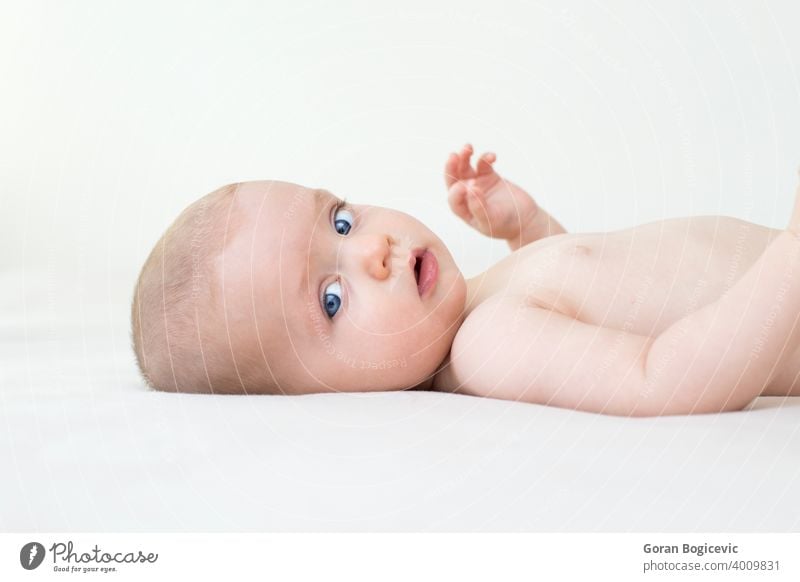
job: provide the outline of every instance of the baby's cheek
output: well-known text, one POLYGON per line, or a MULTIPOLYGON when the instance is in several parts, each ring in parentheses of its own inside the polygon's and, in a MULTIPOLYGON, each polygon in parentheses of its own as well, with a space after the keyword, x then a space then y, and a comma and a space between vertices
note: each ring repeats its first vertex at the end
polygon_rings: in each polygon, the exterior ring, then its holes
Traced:
POLYGON ((415 361, 407 354, 397 350, 391 346, 374 344, 367 348, 363 346, 358 349, 338 351, 327 359, 327 363, 323 363, 319 376, 325 378, 329 388, 340 391, 380 391, 404 388, 420 374, 414 368, 415 361))
POLYGON ((377 362, 405 358, 412 352, 413 343, 408 341, 401 333, 397 335, 372 336, 359 344, 360 357, 364 360, 372 362, 377 362))
POLYGON ((416 353, 432 351, 438 353, 442 351, 440 343, 448 341, 441 336, 446 335, 447 325, 443 325, 436 315, 413 312, 411 308, 403 309, 398 307, 394 309, 364 310, 347 319, 346 325, 339 328, 342 333, 337 333, 337 351, 343 352, 352 358, 370 363, 393 360, 407 359, 416 353))
POLYGON ((441 339, 432 340, 421 329, 393 335, 361 334, 349 336, 346 340, 341 336, 322 360, 317 362, 319 376, 325 378, 330 388, 342 391, 378 391, 405 388, 416 384, 428 377, 436 368, 449 348, 441 339))
POLYGON ((410 332, 419 327, 425 320, 424 315, 413 313, 403 307, 391 305, 380 309, 365 310, 350 318, 350 322, 355 329, 363 335, 366 341, 372 341, 375 336, 400 335, 410 332))

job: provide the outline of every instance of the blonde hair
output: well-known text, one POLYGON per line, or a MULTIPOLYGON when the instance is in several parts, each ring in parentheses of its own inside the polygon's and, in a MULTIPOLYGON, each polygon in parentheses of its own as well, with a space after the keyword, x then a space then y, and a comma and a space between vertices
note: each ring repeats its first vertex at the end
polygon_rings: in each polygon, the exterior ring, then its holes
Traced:
POLYGON ((219 188, 188 206, 177 218, 158 241, 145 262, 135 285, 131 311, 133 349, 140 372, 148 385, 156 390, 182 392, 241 393, 244 387, 227 345, 220 345, 220 340, 214 332, 224 324, 220 303, 220 291, 214 264, 238 223, 234 209, 237 182, 219 188))

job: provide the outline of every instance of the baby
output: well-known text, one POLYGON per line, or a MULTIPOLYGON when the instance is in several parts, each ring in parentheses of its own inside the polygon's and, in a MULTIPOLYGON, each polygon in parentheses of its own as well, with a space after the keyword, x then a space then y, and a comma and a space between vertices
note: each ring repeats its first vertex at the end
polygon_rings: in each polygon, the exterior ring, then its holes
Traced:
POLYGON ((135 289, 132 311, 134 352, 148 385, 159 390, 232 394, 296 394, 343 391, 436 390, 514 400, 623 416, 707 413, 742 409, 758 395, 800 396, 800 187, 787 229, 777 230, 723 216, 670 219, 610 233, 570 234, 523 190, 494 171, 495 154, 483 154, 473 168, 470 144, 450 156, 444 169, 450 207, 460 218, 485 235, 505 239, 513 252, 478 276, 465 280, 444 243, 414 217, 387 208, 347 203, 328 191, 277 181, 258 181, 226 185, 190 205, 159 240, 143 267, 135 289))

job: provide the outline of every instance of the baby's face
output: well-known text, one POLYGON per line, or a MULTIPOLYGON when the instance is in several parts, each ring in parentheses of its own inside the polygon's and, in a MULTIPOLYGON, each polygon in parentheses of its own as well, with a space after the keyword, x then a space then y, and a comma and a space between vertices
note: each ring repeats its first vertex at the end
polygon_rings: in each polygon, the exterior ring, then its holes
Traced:
POLYGON ((427 380, 447 354, 461 321, 466 295, 466 283, 447 248, 434 233, 413 217, 387 208, 350 204, 341 206, 341 200, 325 190, 314 190, 284 182, 249 182, 240 186, 235 212, 241 213, 241 224, 218 261, 231 346, 238 361, 256 362, 267 373, 267 364, 282 388, 289 393, 406 389, 427 380))

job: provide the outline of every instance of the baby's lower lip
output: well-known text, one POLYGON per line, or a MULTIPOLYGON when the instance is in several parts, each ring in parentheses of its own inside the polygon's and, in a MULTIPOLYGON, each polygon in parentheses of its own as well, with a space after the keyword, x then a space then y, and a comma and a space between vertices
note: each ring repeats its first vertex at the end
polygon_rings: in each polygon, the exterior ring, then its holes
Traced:
POLYGON ((428 295, 435 285, 438 278, 439 270, 438 262, 434 254, 427 249, 421 256, 421 263, 418 284, 418 291, 420 298, 428 295))

